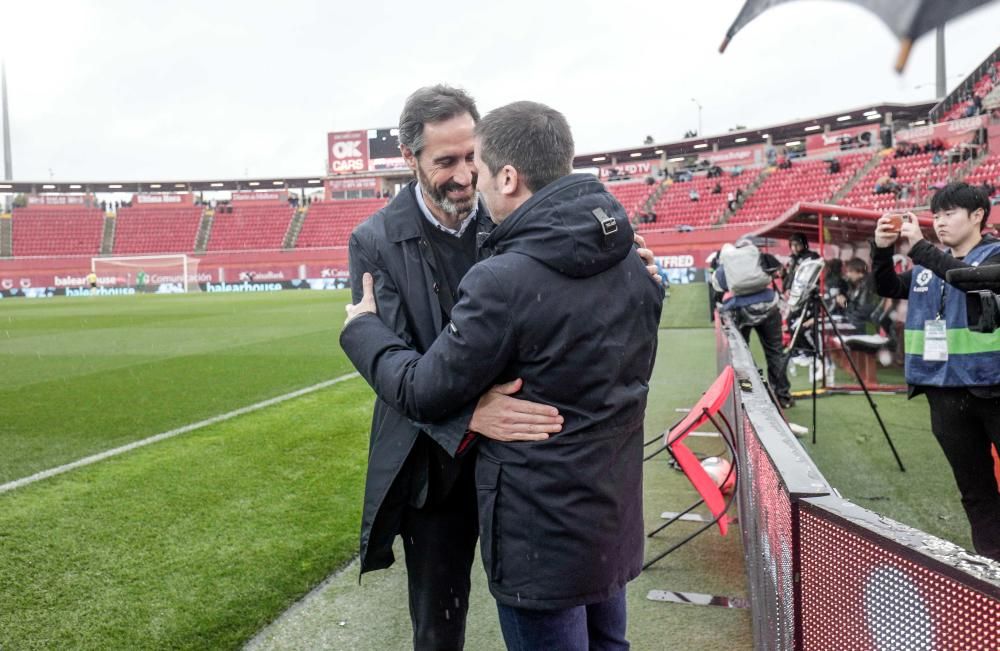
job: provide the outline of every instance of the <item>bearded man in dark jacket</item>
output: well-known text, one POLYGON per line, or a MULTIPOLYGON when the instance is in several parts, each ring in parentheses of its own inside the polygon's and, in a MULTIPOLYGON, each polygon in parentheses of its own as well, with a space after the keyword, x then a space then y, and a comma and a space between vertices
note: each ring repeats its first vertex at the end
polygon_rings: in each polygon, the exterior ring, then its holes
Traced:
MULTIPOLYGON (((415 651, 462 650, 478 528, 474 478, 475 446, 469 445, 468 430, 503 440, 529 440, 540 433, 559 431, 561 419, 554 408, 512 397, 521 384, 514 382, 489 391, 443 422, 419 423, 392 406, 386 396, 377 396, 373 413, 360 542, 361 573, 389 567, 394 561, 393 540, 400 535, 407 569, 408 599, 415 651)), ((480 118, 473 99, 463 90, 441 85, 418 89, 407 99, 399 120, 400 153, 416 176, 391 203, 354 229, 349 244, 353 301, 362 300, 362 275, 374 274, 377 280, 374 290, 383 322, 417 351, 426 351, 449 322, 461 279, 482 255, 482 241, 494 227, 476 192, 477 175, 473 157, 475 124, 480 118)))
POLYGON ((475 161, 480 180, 479 188, 497 226, 483 244, 494 256, 474 266, 462 281, 448 327, 422 356, 375 317, 374 280, 366 274, 363 301, 351 307, 340 343, 360 372, 393 408, 421 422, 440 421, 464 409, 495 382, 524 379, 523 398, 556 407, 564 420, 560 433, 530 442, 508 443, 487 439, 477 441, 476 483, 482 556, 508 648, 627 649, 624 587, 641 569, 643 546, 641 493, 643 421, 663 294, 632 250, 633 234, 625 210, 592 175, 572 174, 573 140, 563 115, 546 106, 520 101, 492 112, 477 125, 475 161))

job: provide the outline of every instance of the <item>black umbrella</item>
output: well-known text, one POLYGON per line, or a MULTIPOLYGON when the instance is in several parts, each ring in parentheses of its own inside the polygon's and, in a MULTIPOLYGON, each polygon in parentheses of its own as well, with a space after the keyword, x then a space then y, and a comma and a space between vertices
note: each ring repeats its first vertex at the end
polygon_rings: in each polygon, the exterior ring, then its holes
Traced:
MULTIPOLYGON (((986 4, 992 0, 845 0, 869 10, 877 15, 901 41, 901 49, 896 65, 896 70, 901 72, 904 68, 914 41, 924 34, 981 5, 986 4)), ((736 33, 769 8, 795 0, 748 0, 728 31, 719 51, 724 52, 729 43, 736 33)))

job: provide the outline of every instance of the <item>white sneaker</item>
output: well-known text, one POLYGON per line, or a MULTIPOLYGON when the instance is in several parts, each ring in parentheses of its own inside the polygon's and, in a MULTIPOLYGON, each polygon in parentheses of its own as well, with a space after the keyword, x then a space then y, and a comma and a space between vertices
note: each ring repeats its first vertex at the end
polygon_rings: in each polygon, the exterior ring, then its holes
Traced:
POLYGON ((801 438, 808 434, 809 430, 808 428, 797 424, 792 422, 788 422, 789 429, 797 438, 801 438))

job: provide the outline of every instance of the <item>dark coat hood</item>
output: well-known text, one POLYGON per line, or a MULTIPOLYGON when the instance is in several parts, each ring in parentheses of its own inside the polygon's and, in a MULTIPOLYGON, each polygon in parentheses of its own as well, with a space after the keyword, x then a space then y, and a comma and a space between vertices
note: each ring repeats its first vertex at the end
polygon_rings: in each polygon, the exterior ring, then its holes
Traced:
POLYGON ((594 276, 610 268, 629 255, 634 241, 634 234, 625 210, 597 178, 589 174, 570 174, 544 187, 510 215, 494 230, 483 245, 494 254, 513 252, 526 255, 567 276, 580 278, 594 276), (604 231, 614 227, 603 228, 598 215, 605 220, 612 219, 617 231, 605 236, 604 231))

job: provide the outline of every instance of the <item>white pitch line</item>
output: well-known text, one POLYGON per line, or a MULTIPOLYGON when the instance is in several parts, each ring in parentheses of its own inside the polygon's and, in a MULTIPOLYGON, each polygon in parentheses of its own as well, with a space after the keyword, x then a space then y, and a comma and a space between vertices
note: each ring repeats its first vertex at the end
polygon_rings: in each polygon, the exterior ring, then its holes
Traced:
POLYGON ((322 382, 285 394, 184 426, 115 448, 79 459, 63 465, 45 470, 23 478, 0 484, 0 494, 14 490, 38 481, 45 479, 119 455, 129 451, 243 415, 311 393, 359 376, 357 371, 322 382))

